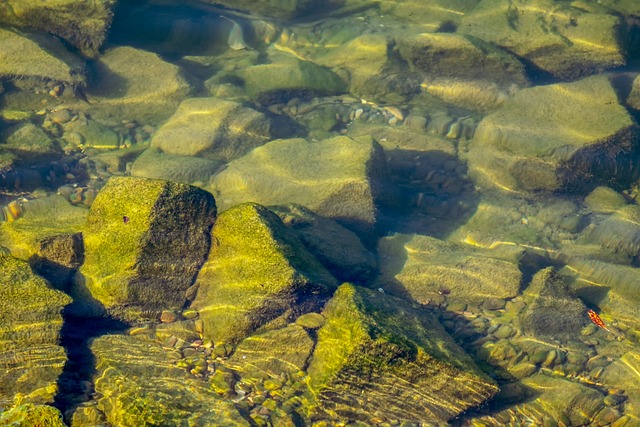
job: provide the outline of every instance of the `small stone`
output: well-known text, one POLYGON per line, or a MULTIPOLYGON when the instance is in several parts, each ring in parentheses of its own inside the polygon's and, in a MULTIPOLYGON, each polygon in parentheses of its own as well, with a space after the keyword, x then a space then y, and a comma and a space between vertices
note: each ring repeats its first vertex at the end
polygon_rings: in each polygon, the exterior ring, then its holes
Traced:
POLYGON ((317 329, 321 327, 325 322, 325 317, 318 313, 308 313, 298 317, 295 322, 298 325, 304 328, 309 329, 317 329))
POLYGON ((501 339, 505 339, 510 337, 514 334, 514 330, 511 326, 507 325, 502 325, 494 334, 495 337, 501 339))
POLYGON ((200 319, 196 319, 194 322, 196 332, 200 333, 200 334, 204 333, 204 322, 200 319))
POLYGON ((489 298, 482 305, 484 309, 491 310, 499 310, 504 309, 506 305, 506 301, 504 299, 498 298, 489 298))
POLYGON ((173 311, 167 310, 163 310, 160 317, 160 321, 163 323, 171 323, 176 321, 178 317, 177 316, 173 311))
POLYGON ((49 117, 52 122, 56 123, 61 124, 69 122, 72 118, 72 116, 71 112, 67 109, 58 109, 60 110, 55 110, 51 112, 49 117))
POLYGON ((543 365, 548 367, 553 365, 558 355, 559 354, 555 351, 557 350, 552 350, 548 352, 547 356, 543 362, 543 365))

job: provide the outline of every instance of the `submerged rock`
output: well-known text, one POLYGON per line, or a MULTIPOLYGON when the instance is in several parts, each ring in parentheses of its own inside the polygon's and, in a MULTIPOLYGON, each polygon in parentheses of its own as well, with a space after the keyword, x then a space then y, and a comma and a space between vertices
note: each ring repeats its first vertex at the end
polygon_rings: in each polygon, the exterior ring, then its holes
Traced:
POLYGON ((48 405, 37 405, 26 403, 15 407, 9 410, 0 413, 0 426, 26 426, 57 427, 65 427, 66 425, 62 419, 62 415, 58 409, 48 405))
POLYGON ((0 401, 27 403, 52 403, 57 390, 56 384, 67 360, 64 348, 59 345, 60 336, 63 322, 62 313, 64 307, 71 303, 71 298, 61 292, 49 288, 47 282, 33 273, 28 263, 12 257, 6 253, 0 253, 0 299, 6 304, 0 312, 0 401))
POLYGON ((186 156, 199 156, 214 160, 230 161, 243 155, 274 138, 286 138, 299 135, 299 130, 296 124, 284 116, 266 115, 236 102, 210 97, 208 98, 190 98, 182 102, 175 113, 153 136, 151 146, 158 148, 167 154, 186 156))
POLYGON ((78 286, 85 286, 106 308, 116 312, 123 310, 125 316, 136 316, 135 310, 150 311, 182 307, 185 300, 185 292, 192 283, 209 250, 210 240, 209 232, 216 216, 216 204, 210 193, 188 185, 158 180, 129 177, 112 177, 98 195, 91 207, 84 232, 85 260, 77 278, 78 286))
POLYGON ((333 219, 354 230, 369 233, 377 221, 377 212, 375 201, 384 169, 382 150, 377 144, 370 142, 360 142, 340 136, 318 142, 311 142, 301 139, 275 140, 255 149, 243 157, 231 162, 225 170, 216 175, 212 185, 214 194, 222 210, 245 201, 252 201, 265 205, 278 205, 292 203, 303 205, 319 215, 333 219))
POLYGON ((160 150, 154 147, 149 147, 131 164, 131 175, 137 177, 161 179, 204 187, 209 184, 210 179, 223 167, 224 163, 219 160, 214 160, 197 157, 177 155, 164 153, 160 150))
POLYGON ((59 0, 49 1, 45 4, 39 1, 31 0, 5 0, 0 10, 0 21, 11 25, 35 28, 61 37, 88 57, 95 57, 105 39, 107 30, 111 24, 112 10, 116 0, 59 0))
POLYGON ((204 381, 188 375, 183 368, 177 367, 168 357, 168 352, 156 344, 129 336, 115 335, 107 335, 93 340, 91 348, 96 360, 95 390, 99 395, 96 407, 105 414, 108 424, 126 427, 137 427, 147 425, 182 426, 249 426, 230 401, 223 401, 204 381))
POLYGON ((458 32, 486 41, 507 49, 530 62, 538 68, 562 79, 576 79, 625 64, 625 53, 618 39, 618 34, 621 23, 618 17, 611 14, 588 12, 578 6, 566 5, 559 6, 551 0, 541 0, 513 2, 509 0, 482 0, 475 9, 465 15, 461 22, 458 32))
POLYGON ((627 205, 625 198, 619 193, 608 187, 597 187, 585 197, 585 204, 589 209, 595 213, 602 213, 609 214, 613 213, 627 205))
POLYGON ((268 208, 277 214, 286 226, 292 230, 314 256, 340 281, 364 283, 370 278, 376 267, 376 258, 363 245, 359 238, 353 233, 336 222, 315 214, 303 206, 291 204, 283 206, 275 206, 268 208))
POLYGON ((92 104, 88 111, 94 119, 118 122, 125 120, 156 124, 168 118, 174 111, 182 100, 187 97, 191 89, 189 85, 182 75, 179 67, 163 60, 157 54, 127 46, 120 46, 108 50, 92 65, 95 83, 87 89, 87 98, 92 104))
POLYGON ((515 263, 493 258, 490 254, 426 236, 414 235, 398 235, 382 239, 378 247, 381 275, 377 282, 379 286, 392 292, 407 293, 420 304, 427 304, 444 294, 455 300, 475 304, 479 304, 490 298, 512 298, 518 294, 522 274, 515 263))
POLYGON ((499 110, 485 117, 477 127, 468 157, 470 174, 479 185, 514 192, 583 190, 609 179, 623 185, 638 176, 638 170, 630 160, 637 155, 638 147, 635 141, 638 134, 638 127, 625 109, 620 105, 616 94, 606 77, 598 76, 571 83, 563 83, 524 89, 517 94, 499 110))
POLYGON ((345 283, 338 290, 322 312, 328 321, 318 332, 318 339, 309 368, 310 385, 326 409, 346 417, 362 411, 391 420, 425 423, 443 423, 472 407, 479 405, 497 393, 498 387, 476 367, 473 362, 433 318, 401 300, 345 283))
MULTIPOLYGON (((12 78, 23 79, 32 78, 37 82, 51 81, 63 83, 74 86, 84 82, 84 61, 69 52, 58 39, 48 36, 25 33, 18 30, 12 30, 0 28, 0 75, 3 79, 12 78)), ((5 16, 0 8, 0 17, 5 16)))
POLYGON ((50 162, 56 159, 61 155, 54 142, 41 128, 31 123, 25 123, 8 130, 6 137, 6 144, 5 149, 16 156, 15 165, 22 165, 32 167, 39 163, 50 162))
POLYGON ((236 344, 256 329, 279 317, 292 318, 318 305, 331 289, 336 286, 335 280, 292 234, 274 213, 257 204, 245 203, 223 212, 217 219, 211 233, 213 245, 208 258, 198 275, 196 283, 198 290, 191 307, 198 310, 204 325, 204 335, 217 343, 236 344))
POLYGON ((624 254, 630 257, 637 257, 640 253, 640 206, 636 205, 627 205, 621 207, 611 215, 596 226, 588 235, 588 240, 599 244, 618 253, 624 254))

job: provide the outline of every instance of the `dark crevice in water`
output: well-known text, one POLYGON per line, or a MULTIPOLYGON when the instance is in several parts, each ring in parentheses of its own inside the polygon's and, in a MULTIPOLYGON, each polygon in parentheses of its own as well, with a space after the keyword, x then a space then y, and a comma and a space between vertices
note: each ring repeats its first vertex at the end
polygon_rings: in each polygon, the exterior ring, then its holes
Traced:
POLYGON ((67 361, 57 382, 57 393, 55 397, 53 406, 61 411, 67 423, 79 405, 91 399, 94 392, 93 381, 96 371, 95 358, 90 349, 90 344, 93 338, 113 333, 120 333, 130 326, 119 320, 111 318, 82 318, 71 316, 66 309, 63 313, 64 322, 61 332, 61 344, 65 350, 67 361))

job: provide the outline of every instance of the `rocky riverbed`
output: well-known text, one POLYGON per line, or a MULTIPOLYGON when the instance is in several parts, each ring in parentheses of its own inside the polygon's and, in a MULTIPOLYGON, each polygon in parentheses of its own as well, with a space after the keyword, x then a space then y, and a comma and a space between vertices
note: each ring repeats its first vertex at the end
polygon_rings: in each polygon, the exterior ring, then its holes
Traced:
POLYGON ((640 427, 640 210, 637 201, 640 184, 640 7, 635 0, 568 1, 453 0, 231 1, 52 1, 4 0, 0 5, 0 299, 0 426, 493 426, 512 425, 640 427))

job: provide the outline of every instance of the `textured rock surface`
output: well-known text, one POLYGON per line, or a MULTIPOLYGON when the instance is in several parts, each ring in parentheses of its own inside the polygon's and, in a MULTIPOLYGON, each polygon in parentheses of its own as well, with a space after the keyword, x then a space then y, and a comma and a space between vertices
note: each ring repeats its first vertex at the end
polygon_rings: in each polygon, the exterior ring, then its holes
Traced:
POLYGON ((287 229, 276 215, 260 205, 248 203, 227 210, 218 217, 212 231, 212 249, 197 278, 198 291, 191 308, 198 310, 204 323, 204 335, 218 343, 237 343, 258 327, 279 316, 295 318, 301 312, 319 303, 318 298, 326 295, 336 284, 335 280, 287 229))
POLYGON ((56 383, 66 361, 65 349, 58 345, 63 321, 61 313, 64 307, 71 302, 71 298, 61 292, 50 289, 45 281, 34 274, 26 262, 16 259, 5 253, 0 253, 0 277, 2 281, 0 288, 0 299, 6 304, 0 312, 0 401, 28 403, 52 403, 57 390, 56 383))
POLYGON ((434 319, 427 314, 397 299, 367 289, 343 284, 322 312, 328 320, 318 332, 318 340, 309 368, 310 384, 326 409, 345 415, 355 407, 388 419, 427 423, 443 423, 464 411, 487 400, 498 391, 498 387, 476 367, 473 362, 434 319))
POLYGON ((51 406, 45 405, 36 405, 27 403, 13 408, 4 412, 0 412, 0 426, 12 427, 17 426, 60 427, 65 427, 66 425, 63 421, 61 412, 51 406))
POLYGON ((279 116, 269 116, 235 102, 214 98, 189 98, 181 103, 174 115, 154 134, 151 145, 168 154, 187 156, 202 156, 210 159, 228 161, 241 156, 274 138, 285 138, 297 135, 297 127, 294 122, 279 116))
POLYGON ((638 133, 637 126, 624 108, 618 104, 617 96, 606 77, 598 76, 571 83, 542 86, 522 90, 499 110, 485 117, 477 127, 469 153, 469 171, 476 182, 484 186, 519 192, 543 190, 551 191, 581 189, 612 178, 620 182, 628 181, 638 174, 629 160, 638 150, 635 138, 638 133))
POLYGON ((167 357, 167 352, 159 346, 130 336, 108 335, 94 340, 91 349, 96 359, 95 390, 101 394, 96 407, 105 414, 107 420, 110 424, 125 427, 137 427, 147 425, 186 426, 250 426, 248 422, 243 419, 230 401, 223 401, 208 387, 206 382, 189 376, 184 370, 174 365, 167 357))
POLYGON ((300 205, 271 206, 270 209, 278 215, 286 226, 292 230, 314 256, 340 281, 363 283, 372 275, 376 267, 376 258, 363 245, 359 238, 352 232, 343 227, 334 221, 317 215, 300 205))
POLYGON ((516 264, 503 260, 491 258, 491 254, 464 247, 426 236, 398 235, 380 240, 378 251, 381 262, 381 276, 378 280, 379 286, 394 291, 408 292, 413 299, 422 304, 426 304, 444 292, 450 292, 450 298, 470 303, 480 303, 490 298, 511 298, 518 294, 521 278, 521 274, 516 264))
POLYGON ((129 121, 136 120, 143 122, 156 124, 164 120, 172 114, 179 104, 190 92, 191 88, 181 74, 179 67, 164 61, 156 54, 127 46, 108 49, 93 65, 94 80, 97 84, 91 85, 87 92, 87 98, 94 106, 88 110, 94 118, 119 122, 124 119, 129 121))
MULTIPOLYGON (((4 78, 25 78, 30 77, 40 80, 50 80, 75 85, 84 81, 84 65, 83 61, 67 51, 60 41, 50 36, 38 35, 0 28, 0 75, 4 78)), ((0 4, 0 16, 1 18, 4 4, 0 4)))
POLYGON ((0 21, 12 25, 36 28, 59 36, 81 51, 85 55, 91 57, 96 56, 106 36, 107 30, 111 22, 112 10, 116 0, 50 0, 45 3, 34 0, 4 0, 0 6, 0 21))
POLYGON ((84 232, 85 250, 85 261, 79 273, 78 279, 107 309, 150 310, 181 307, 185 300, 184 293, 191 284, 206 256, 210 243, 209 231, 216 214, 216 206, 211 194, 192 186, 164 181, 130 177, 112 177, 101 191, 91 207, 84 232))
POLYGON ((230 163, 227 168, 216 176, 213 182, 214 194, 222 210, 245 201, 252 201, 265 205, 275 205, 295 203, 305 206, 321 216, 328 217, 357 230, 368 231, 373 228, 377 217, 375 199, 383 169, 382 151, 376 143, 360 142, 341 136, 313 143, 298 139, 272 141, 254 150, 245 156, 230 163))
POLYGON ((131 165, 131 175, 138 177, 161 179, 204 187, 209 184, 210 179, 223 165, 222 161, 189 156, 176 155, 164 153, 160 150, 151 146, 143 152, 131 165))
POLYGON ((620 21, 617 16, 601 13, 588 12, 577 7, 556 5, 552 0, 519 1, 501 0, 482 0, 477 7, 463 18, 458 31, 505 48, 532 63, 537 67, 558 77, 566 79, 573 79, 596 73, 606 69, 624 65, 625 61, 623 49, 618 40, 620 21))

